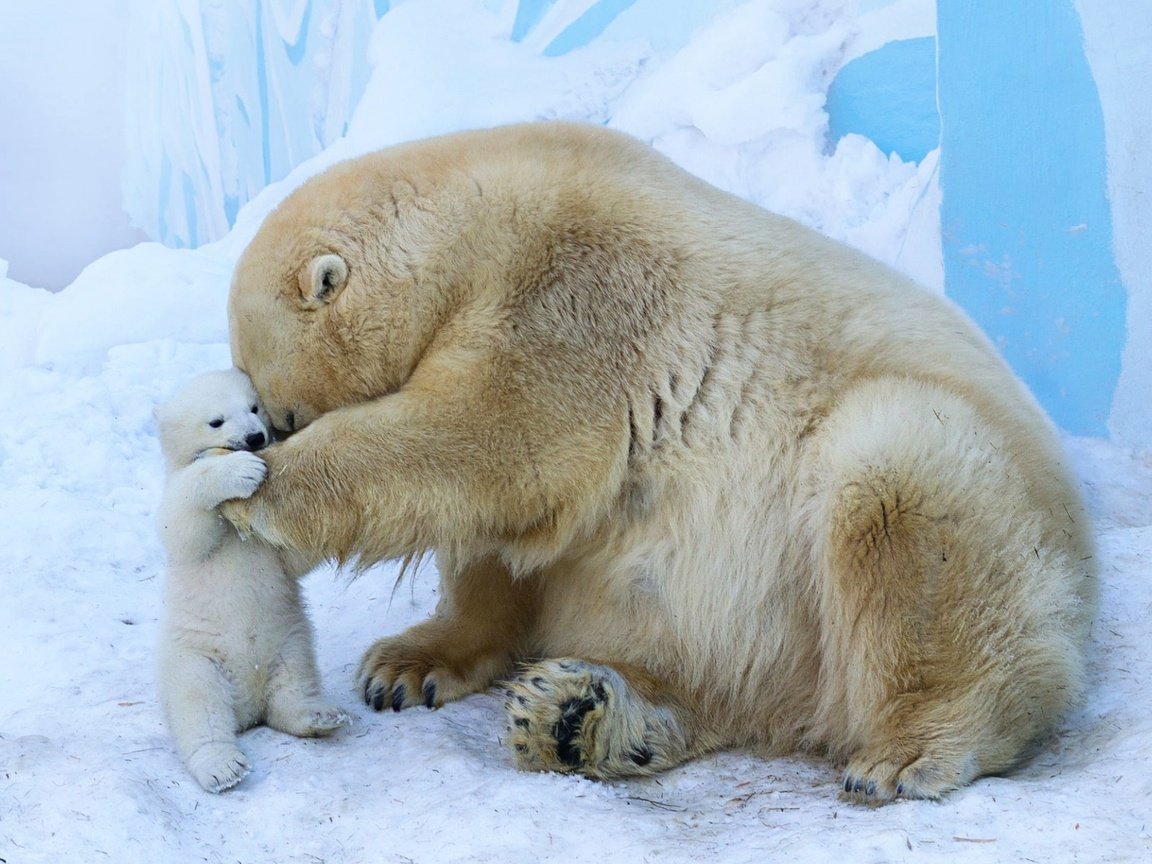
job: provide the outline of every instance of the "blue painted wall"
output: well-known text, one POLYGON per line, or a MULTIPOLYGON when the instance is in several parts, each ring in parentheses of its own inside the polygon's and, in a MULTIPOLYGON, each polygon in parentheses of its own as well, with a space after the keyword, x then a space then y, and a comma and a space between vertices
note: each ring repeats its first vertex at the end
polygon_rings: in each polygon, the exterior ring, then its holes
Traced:
POLYGON ((852 60, 841 69, 828 90, 826 107, 829 117, 829 134, 834 142, 850 132, 870 138, 884 154, 895 152, 904 161, 919 161, 940 144, 940 120, 937 108, 936 40, 930 36, 891 42, 852 60))
POLYGON ((1106 194, 1106 157, 1103 120, 1098 96, 1084 52, 1079 18, 1071 0, 1024 4, 993 0, 940 0, 938 5, 939 103, 942 120, 941 183, 943 191, 942 228, 946 291, 978 321, 1060 425, 1077 434, 1104 435, 1124 346, 1126 295, 1113 259, 1110 209, 1106 194))

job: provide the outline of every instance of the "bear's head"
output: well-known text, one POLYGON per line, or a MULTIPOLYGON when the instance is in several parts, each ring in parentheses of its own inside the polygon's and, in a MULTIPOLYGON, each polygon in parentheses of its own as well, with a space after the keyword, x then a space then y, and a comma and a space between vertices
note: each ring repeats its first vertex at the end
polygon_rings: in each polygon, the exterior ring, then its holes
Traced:
POLYGON ((157 408, 154 414, 158 425, 161 447, 169 468, 174 469, 190 464, 204 452, 212 450, 259 450, 270 442, 269 417, 260 404, 251 382, 244 373, 236 368, 203 373, 190 380, 168 401, 157 408))
POLYGON ((269 215, 241 257, 234 272, 229 301, 229 323, 233 362, 249 374, 277 429, 291 434, 327 411, 387 395, 403 385, 457 303, 459 286, 470 281, 465 274, 469 200, 476 196, 458 169, 421 151, 407 156, 404 151, 371 154, 336 166, 306 182, 269 215))

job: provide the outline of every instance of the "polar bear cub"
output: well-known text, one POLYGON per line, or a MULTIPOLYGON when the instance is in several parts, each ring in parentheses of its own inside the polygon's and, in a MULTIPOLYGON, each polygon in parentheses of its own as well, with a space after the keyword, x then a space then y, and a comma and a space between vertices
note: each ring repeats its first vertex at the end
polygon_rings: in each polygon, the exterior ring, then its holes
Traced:
POLYGON ((168 476, 159 510, 160 530, 167 553, 166 614, 159 654, 159 691, 177 752, 199 783, 208 791, 219 792, 239 783, 250 770, 236 734, 261 722, 299 737, 326 735, 351 721, 343 710, 322 701, 309 621, 302 604, 297 580, 314 565, 253 538, 243 538, 216 510, 221 501, 250 496, 265 478, 266 465, 254 452, 269 443, 269 422, 247 376, 237 369, 208 372, 196 377, 156 413, 168 476))

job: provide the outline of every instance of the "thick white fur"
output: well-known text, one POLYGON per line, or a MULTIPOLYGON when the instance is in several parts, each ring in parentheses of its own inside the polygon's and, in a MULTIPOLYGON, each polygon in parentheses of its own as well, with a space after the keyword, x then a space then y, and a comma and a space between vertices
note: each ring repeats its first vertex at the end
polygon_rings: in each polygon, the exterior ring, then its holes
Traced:
POLYGON ((219 792, 240 782, 250 769, 235 734, 261 722, 299 736, 327 735, 350 720, 343 711, 321 700, 310 625, 301 603, 297 579, 311 568, 254 538, 243 538, 215 509, 226 499, 248 497, 265 478, 266 464, 249 449, 261 447, 270 439, 267 418, 246 375, 236 369, 199 375, 156 413, 169 474, 158 516, 168 560, 165 602, 166 615, 159 655, 158 681, 161 697, 178 753, 198 782, 208 791, 219 792))

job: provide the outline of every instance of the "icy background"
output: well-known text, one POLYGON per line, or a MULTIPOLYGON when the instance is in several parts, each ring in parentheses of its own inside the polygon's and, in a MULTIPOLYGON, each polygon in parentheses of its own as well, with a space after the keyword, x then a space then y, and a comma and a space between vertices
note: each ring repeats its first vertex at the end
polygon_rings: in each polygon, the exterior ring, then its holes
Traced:
MULTIPOLYGON (((223 797, 201 793, 172 752, 154 695, 151 664, 159 613, 162 555, 152 521, 163 478, 151 408, 194 372, 229 364, 225 299, 232 265, 265 214, 304 178, 343 158, 407 138, 515 120, 558 117, 606 122, 639 136, 717 185, 815 226, 943 290, 937 149, 902 159, 856 133, 831 140, 824 100, 844 64, 891 41, 931 37, 936 22, 932 0, 764 0, 675 4, 653 0, 408 0, 404 2, 144 0, 130 5, 127 207, 157 241, 97 258, 65 291, 53 294, 9 279, 0 260, 0 626, 5 646, 0 672, 0 858, 5 861, 250 862, 826 861, 832 856, 873 861, 1142 861, 1152 856, 1152 805, 1152 474, 1144 350, 1152 325, 1147 292, 1147 204, 1136 206, 1146 160, 1109 161, 1117 256, 1129 293, 1129 340, 1118 398, 1133 433, 1122 439, 1067 438, 1097 520, 1103 597, 1090 701, 1033 763, 1013 778, 982 780, 939 803, 901 802, 874 812, 838 802, 836 769, 822 762, 721 753, 650 780, 608 784, 514 771, 503 748, 500 700, 480 695, 437 711, 372 714, 349 689, 359 655, 374 639, 422 619, 435 602, 435 574, 425 572, 395 592, 389 567, 355 581, 323 569, 307 581, 327 690, 355 713, 355 727, 330 742, 301 741, 260 728, 242 737, 255 772, 223 797)), ((1145 0, 1081 5, 1088 53, 1101 93, 1111 155, 1147 147, 1147 119, 1122 98, 1149 63, 1145 0)), ((43 142, 49 152, 70 146, 61 132, 43 142)))
MULTIPOLYGON (((904 239, 912 213, 931 224, 939 201, 925 195, 936 169, 935 153, 918 165, 888 158, 858 135, 829 146, 825 95, 836 70, 853 55, 869 22, 850 13, 856 4, 845 0, 777 0, 740 3, 724 0, 669 4, 663 0, 529 0, 495 3, 430 0, 392 4, 357 0, 223 5, 184 0, 152 4, 133 19, 137 41, 162 47, 134 55, 128 82, 130 159, 125 170, 126 208, 151 237, 170 246, 189 247, 222 237, 234 222, 240 204, 340 138, 340 158, 389 144, 461 129, 532 119, 563 118, 608 123, 644 139, 706 179, 899 263, 936 288, 943 287, 939 261, 913 261, 911 248, 939 250, 938 234, 905 250, 890 247, 892 236, 904 239), (383 11, 369 46, 363 36, 383 11)), ((888 38, 931 35, 934 26, 932 0, 900 0, 901 22, 888 38)))

